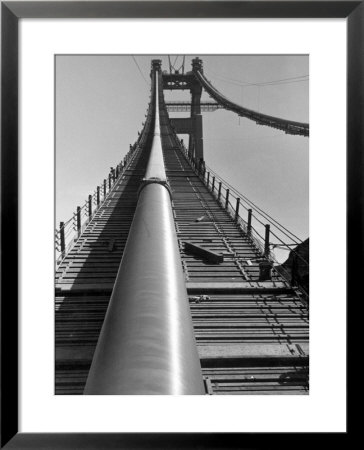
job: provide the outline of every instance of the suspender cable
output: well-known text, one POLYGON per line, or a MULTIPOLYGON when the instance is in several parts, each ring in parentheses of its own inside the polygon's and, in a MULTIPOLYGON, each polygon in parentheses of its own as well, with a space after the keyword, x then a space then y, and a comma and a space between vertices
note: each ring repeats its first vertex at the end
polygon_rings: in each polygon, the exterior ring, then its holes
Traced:
POLYGON ((161 144, 159 116, 159 70, 153 65, 152 80, 155 80, 155 124, 153 141, 145 178, 139 194, 138 203, 129 235, 89 374, 84 393, 89 394, 205 394, 201 369, 195 341, 187 294, 173 218, 170 195, 167 184, 161 144))

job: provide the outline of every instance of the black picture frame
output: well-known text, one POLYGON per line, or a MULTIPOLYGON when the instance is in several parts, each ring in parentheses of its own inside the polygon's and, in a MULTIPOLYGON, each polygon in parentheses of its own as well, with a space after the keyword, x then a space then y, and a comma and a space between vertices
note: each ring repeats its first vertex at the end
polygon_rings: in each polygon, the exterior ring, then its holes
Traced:
MULTIPOLYGON (((348 73, 347 96, 347 260, 347 300, 352 299, 363 271, 363 190, 364 98, 364 6, 362 1, 238 1, 10 1, 1 2, 1 162, 1 448, 12 449, 122 449, 151 448, 159 449, 206 448, 220 449, 239 448, 307 447, 309 439, 315 438, 315 445, 327 445, 327 434, 263 433, 32 433, 18 433, 18 204, 18 21, 22 18, 254 18, 347 18, 347 69, 348 73)), ((335 443, 350 436, 347 432, 334 435, 335 443)))

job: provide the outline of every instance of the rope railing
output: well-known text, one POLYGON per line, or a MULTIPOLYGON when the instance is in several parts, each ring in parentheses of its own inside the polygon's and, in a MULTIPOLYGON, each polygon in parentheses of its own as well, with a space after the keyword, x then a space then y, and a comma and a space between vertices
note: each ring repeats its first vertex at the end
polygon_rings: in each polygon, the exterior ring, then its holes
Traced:
MULTIPOLYGON (((280 266, 280 271, 289 282, 291 277, 289 273, 277 260, 274 250, 277 246, 287 249, 291 252, 308 268, 310 264, 293 248, 303 242, 286 228, 258 207, 246 197, 241 195, 206 165, 202 160, 198 161, 191 155, 188 152, 184 145, 180 143, 179 147, 189 161, 192 167, 208 189, 225 209, 236 223, 246 234, 260 255, 260 258, 268 261, 274 266, 280 266), (272 235, 277 242, 271 242, 272 235), (242 216, 242 212, 245 212, 245 217, 242 216)), ((300 286, 299 287, 303 294, 307 296, 307 292, 300 286)))
POLYGON ((90 222, 96 213, 108 198, 110 194, 114 189, 115 185, 122 176, 132 160, 132 157, 138 146, 139 139, 134 145, 130 147, 129 151, 126 155, 115 168, 112 167, 107 178, 97 186, 93 193, 89 195, 82 206, 78 206, 72 217, 65 222, 60 222, 59 228, 55 230, 55 254, 57 266, 59 265, 77 241, 86 227, 90 222))
MULTIPOLYGON (((252 202, 248 203, 245 201, 246 197, 244 198, 221 178, 214 172, 206 166, 202 169, 202 179, 210 190, 212 193, 212 186, 207 181, 208 174, 213 172, 215 180, 222 184, 221 189, 221 202, 226 201, 226 194, 229 197, 230 213, 234 218, 241 217, 242 221, 247 224, 248 221, 255 223, 254 227, 257 233, 264 242, 265 239, 262 235, 265 231, 268 224, 270 227, 270 232, 278 241, 280 245, 294 252, 296 251, 290 247, 295 246, 303 242, 299 238, 291 236, 296 236, 260 209, 256 209, 249 206, 254 205, 252 202), (246 211, 248 216, 246 220, 240 215, 240 206, 246 211)), ((268 244, 273 247, 276 245, 270 242, 268 244)))
POLYGON ((253 217, 263 225, 263 227, 267 220, 270 224, 276 228, 292 242, 292 243, 297 245, 303 242, 300 238, 281 224, 275 219, 250 200, 245 196, 238 191, 225 180, 214 172, 212 169, 205 165, 206 169, 218 178, 228 187, 230 191, 234 192, 236 197, 240 199, 241 205, 247 212, 250 209, 254 210, 255 215, 254 213, 253 217), (260 216, 261 220, 257 217, 260 216))
POLYGON ((108 198, 119 180, 124 174, 133 160, 133 156, 136 150, 144 146, 148 137, 149 129, 154 119, 153 100, 153 92, 151 89, 150 99, 146 114, 146 118, 144 123, 142 123, 142 130, 138 133, 138 137, 135 143, 129 147, 129 151, 116 167, 111 167, 109 174, 96 188, 88 197, 82 207, 78 206, 72 217, 67 222, 60 222, 59 228, 55 230, 55 252, 56 264, 60 265, 63 260, 78 240, 86 227, 94 217, 96 213, 108 198))

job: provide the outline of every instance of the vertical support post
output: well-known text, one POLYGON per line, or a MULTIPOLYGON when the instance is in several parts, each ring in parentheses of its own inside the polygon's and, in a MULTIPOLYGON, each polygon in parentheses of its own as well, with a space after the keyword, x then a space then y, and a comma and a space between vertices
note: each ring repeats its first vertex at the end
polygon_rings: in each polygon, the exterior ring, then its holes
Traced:
MULTIPOLYGON (((201 112, 201 103, 202 86, 196 80, 192 85, 190 89, 191 95, 191 112, 192 130, 190 137, 189 148, 194 154, 198 158, 203 158, 203 124, 201 112), (193 137, 193 139, 190 138, 193 137)), ((196 66, 196 70, 202 70, 200 66, 196 66)))
POLYGON ((104 179, 103 186, 104 196, 104 200, 106 197, 106 188, 107 190, 106 183, 106 179, 104 179))
POLYGON ((264 256, 268 257, 270 252, 269 245, 270 230, 270 226, 271 225, 267 224, 265 226, 265 239, 264 252, 264 256))
POLYGON ((111 167, 112 184, 116 183, 115 182, 115 169, 111 167))
POLYGON ((248 235, 251 235, 252 225, 252 209, 249 209, 248 212, 247 230, 248 235))
POLYGON ((215 186, 215 176, 213 176, 212 183, 212 194, 214 192, 215 186))
POLYGON ((111 181, 112 179, 111 172, 108 177, 109 184, 108 182, 109 186, 109 191, 110 191, 112 183, 111 185, 111 181))
POLYGON ((65 252, 65 235, 64 222, 60 222, 60 240, 61 254, 63 255, 65 252))
POLYGON ((99 207, 100 203, 100 186, 97 186, 97 208, 99 207))
POLYGON ((235 220, 238 221, 239 213, 240 202, 240 198, 237 198, 236 201, 235 217, 235 220))
POLYGON ((222 182, 219 182, 218 195, 218 200, 222 199, 221 198, 221 192, 222 186, 222 182))
POLYGON ((81 229, 81 209, 78 205, 77 210, 77 232, 80 233, 81 229))
POLYGON ((196 156, 202 158, 203 158, 203 125, 202 114, 197 114, 193 116, 193 122, 194 140, 194 151, 196 156))
POLYGON ((263 261, 259 263, 259 281, 264 281, 271 280, 272 276, 271 271, 272 273, 272 263, 269 261, 263 261))
POLYGON ((207 174, 207 188, 209 188, 210 173, 209 171, 207 174))
POLYGON ((90 219, 92 215, 92 195, 89 195, 88 198, 88 215, 90 219))
POLYGON ((119 165, 117 165, 116 168, 116 180, 119 176, 119 165))
POLYGON ((225 209, 228 209, 229 201, 229 189, 226 189, 225 205, 225 209))

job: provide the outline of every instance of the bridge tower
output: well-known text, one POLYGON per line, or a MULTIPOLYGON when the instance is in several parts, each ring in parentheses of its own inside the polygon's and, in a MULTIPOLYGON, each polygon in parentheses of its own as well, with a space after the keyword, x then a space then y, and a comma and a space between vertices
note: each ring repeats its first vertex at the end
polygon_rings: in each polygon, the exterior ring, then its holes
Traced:
POLYGON ((162 76, 163 82, 163 89, 167 90, 189 90, 191 94, 191 99, 190 118, 175 118, 171 119, 172 126, 177 134, 189 134, 189 142, 188 151, 190 155, 194 156, 197 160, 204 159, 203 150, 203 124, 201 110, 201 103, 202 87, 194 75, 195 70, 200 70, 203 74, 203 64, 201 58, 195 58, 192 62, 192 72, 182 73, 168 73, 164 72, 162 76))
MULTIPOLYGON (((272 261, 270 236, 274 224, 266 224, 261 240, 257 231, 258 211, 247 208, 242 197, 222 180, 203 163, 195 142, 194 150, 186 149, 177 137, 178 123, 169 117, 163 91, 172 85, 190 89, 193 97, 191 116, 189 132, 197 134, 191 125, 193 116, 200 116, 200 91, 194 87, 196 77, 193 71, 183 75, 162 73, 160 60, 152 60, 151 94, 147 117, 136 141, 104 181, 77 211, 73 220, 62 223, 57 233, 59 256, 56 273, 56 394, 96 393, 87 389, 92 366, 104 364, 103 359, 107 355, 108 388, 112 394, 114 370, 141 375, 140 368, 146 367, 143 376, 143 393, 165 393, 166 379, 178 385, 181 376, 181 358, 186 358, 187 374, 195 388, 193 393, 218 394, 308 394, 308 304, 304 292, 272 261), (158 355, 149 358, 145 349, 149 344, 146 333, 158 343, 149 348, 158 355), (163 275, 171 269, 176 281, 168 285, 169 277, 163 275), (162 248, 165 239, 172 243, 173 252, 162 248), (159 270, 161 275, 157 277, 149 275, 159 270), (170 379, 168 373, 177 373, 176 378, 170 379), (69 239, 73 226, 77 232, 69 239), (141 294, 130 300, 138 290, 141 294)), ((92 378, 103 383, 102 369, 92 378)), ((197 59, 193 63, 201 72, 203 63, 197 59)), ((129 378, 116 377, 118 382, 129 378)))

